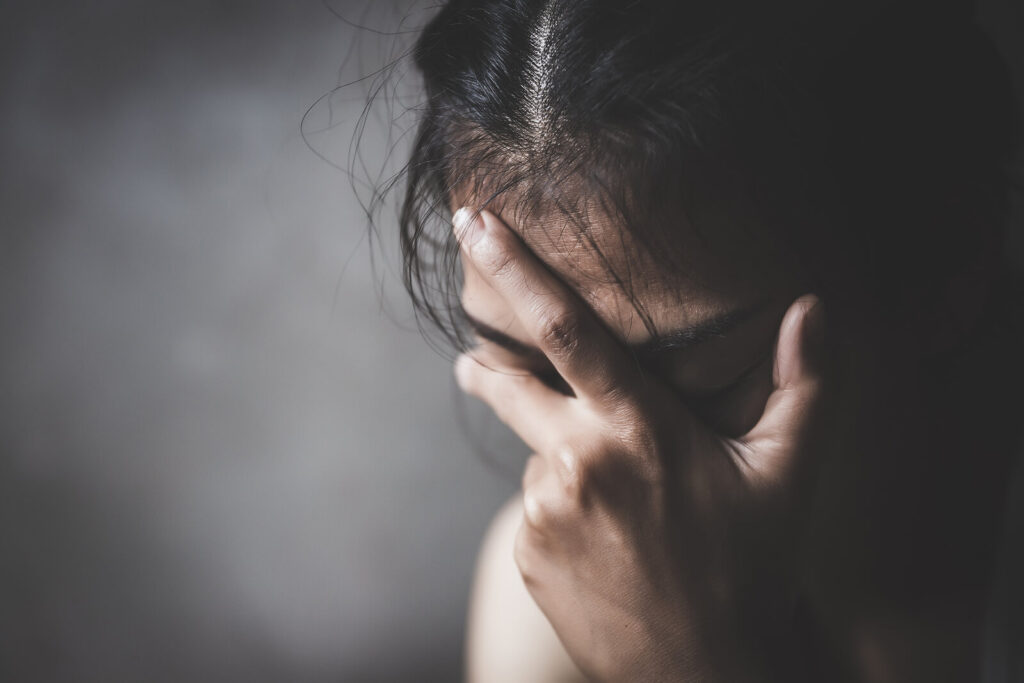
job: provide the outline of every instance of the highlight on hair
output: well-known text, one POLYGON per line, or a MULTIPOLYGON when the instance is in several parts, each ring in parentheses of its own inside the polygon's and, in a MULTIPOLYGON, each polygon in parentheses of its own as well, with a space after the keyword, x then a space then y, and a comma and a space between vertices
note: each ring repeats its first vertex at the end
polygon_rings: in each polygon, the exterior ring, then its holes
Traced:
MULTIPOLYGON (((458 298, 459 262, 449 223, 456 202, 471 198, 476 209, 498 207, 529 245, 538 228, 534 217, 555 211, 564 216, 557 237, 567 250, 583 247, 603 256, 589 229, 595 210, 608 218, 632 241, 670 267, 686 268, 677 237, 683 223, 714 246, 716 218, 725 216, 763 249, 793 261, 817 292, 850 307, 872 308, 893 315, 925 297, 967 264, 993 265, 998 259, 1011 185, 1009 169, 1017 142, 1016 113, 1006 68, 964 2, 849 3, 842 11, 801 0, 767 3, 720 0, 452 0, 444 4, 419 35, 411 54, 423 84, 409 164, 385 189, 403 188, 399 218, 404 282, 424 325, 458 347, 467 344, 458 298)), ((633 275, 606 259, 608 277, 629 294, 633 275)))

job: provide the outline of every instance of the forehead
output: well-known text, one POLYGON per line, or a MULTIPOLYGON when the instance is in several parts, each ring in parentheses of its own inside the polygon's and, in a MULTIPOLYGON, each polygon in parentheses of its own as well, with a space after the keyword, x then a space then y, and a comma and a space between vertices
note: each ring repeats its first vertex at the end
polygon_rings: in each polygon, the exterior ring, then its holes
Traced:
MULTIPOLYGON (((692 325, 724 313, 751 306, 786 288, 784 272, 763 263, 752 269, 750 249, 739 239, 706 241, 681 215, 669 224, 653 226, 661 236, 662 251, 656 254, 648 242, 633 235, 622 223, 591 204, 568 211, 557 207, 521 208, 509 197, 486 206, 522 238, 529 250, 564 281, 626 342, 644 342, 654 332, 664 332, 692 325)), ((507 307, 470 266, 465 267, 464 305, 469 313, 498 327, 512 330, 516 326, 507 307)))

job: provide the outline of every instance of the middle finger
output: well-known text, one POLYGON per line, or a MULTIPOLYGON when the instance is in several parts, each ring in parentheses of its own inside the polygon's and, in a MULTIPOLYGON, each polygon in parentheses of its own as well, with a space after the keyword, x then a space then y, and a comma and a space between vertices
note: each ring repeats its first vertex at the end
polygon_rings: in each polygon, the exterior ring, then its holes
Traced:
POLYGON ((484 211, 475 216, 469 209, 461 209, 455 216, 456 231, 466 256, 489 285, 507 302, 526 331, 577 396, 607 409, 614 409, 635 382, 635 370, 623 348, 585 303, 532 254, 512 231, 491 213, 484 211))

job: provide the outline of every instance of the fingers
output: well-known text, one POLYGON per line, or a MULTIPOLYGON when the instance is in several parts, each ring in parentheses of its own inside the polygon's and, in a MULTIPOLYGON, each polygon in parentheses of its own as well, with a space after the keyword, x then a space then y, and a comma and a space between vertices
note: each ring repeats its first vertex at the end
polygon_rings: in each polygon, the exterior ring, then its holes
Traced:
POLYGON ((532 340, 548 358, 576 396, 603 406, 612 406, 634 380, 634 370, 620 345, 588 307, 535 257, 515 234, 496 217, 487 211, 474 214, 469 209, 461 209, 455 216, 455 231, 465 254, 488 284, 504 298, 532 340))
POLYGON ((527 460, 522 479, 523 500, 525 521, 534 531, 544 533, 573 518, 576 513, 584 509, 588 491, 581 480, 581 465, 575 453, 566 448, 554 454, 534 454, 527 460))
POLYGON ((787 311, 780 326, 773 377, 777 388, 785 390, 807 391, 811 382, 816 382, 820 377, 821 347, 824 335, 824 304, 814 295, 809 294, 798 298, 787 311))
POLYGON ((585 493, 582 481, 586 463, 581 462, 578 453, 568 445, 564 431, 572 420, 570 399, 548 387, 532 375, 507 373, 487 367, 468 355, 463 355, 456 362, 456 375, 462 389, 488 403, 505 423, 511 427, 536 453, 527 460, 522 478, 524 512, 527 525, 538 531, 548 529, 554 520, 565 518, 567 512, 581 504, 585 493))
POLYGON ((534 375, 488 367, 467 354, 456 360, 455 371, 460 388, 488 404, 499 418, 508 426, 532 449, 539 452, 546 452, 558 443, 558 438, 562 436, 558 428, 563 421, 558 418, 567 410, 566 397, 550 388, 534 375))
POLYGON ((783 318, 777 340, 773 376, 775 387, 767 402, 761 421, 741 440, 747 448, 745 465, 753 469, 758 475, 774 480, 784 479, 803 447, 821 401, 822 389, 824 326, 824 306, 815 295, 805 295, 793 302, 783 318))

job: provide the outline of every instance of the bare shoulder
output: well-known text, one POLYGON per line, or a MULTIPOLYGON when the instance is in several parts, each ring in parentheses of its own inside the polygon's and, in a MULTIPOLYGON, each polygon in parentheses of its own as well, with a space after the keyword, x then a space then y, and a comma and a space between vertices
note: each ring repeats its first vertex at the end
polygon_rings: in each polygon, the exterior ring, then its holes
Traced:
POLYGON ((523 583, 513 556, 514 540, 522 519, 521 499, 517 496, 508 502, 495 516, 480 550, 468 618, 466 652, 467 679, 468 683, 519 683, 526 681, 541 683, 578 683, 586 680, 571 661, 546 618, 534 602, 523 583))

